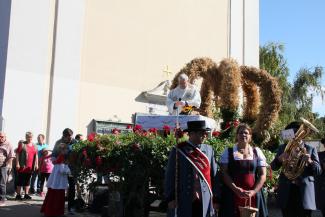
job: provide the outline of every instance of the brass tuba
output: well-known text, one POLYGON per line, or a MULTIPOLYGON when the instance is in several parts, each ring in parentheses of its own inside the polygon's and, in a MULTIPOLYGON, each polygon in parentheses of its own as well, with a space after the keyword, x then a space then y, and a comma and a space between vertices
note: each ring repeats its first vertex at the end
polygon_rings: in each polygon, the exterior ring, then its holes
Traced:
POLYGON ((284 152, 288 153, 288 158, 283 162, 282 171, 285 176, 290 180, 294 180, 295 179, 302 174, 307 163, 304 159, 303 157, 306 153, 306 149, 301 145, 301 141, 308 135, 313 132, 318 134, 319 130, 308 121, 303 118, 301 118, 302 123, 297 132, 295 133, 295 137, 289 141, 286 147, 284 152))

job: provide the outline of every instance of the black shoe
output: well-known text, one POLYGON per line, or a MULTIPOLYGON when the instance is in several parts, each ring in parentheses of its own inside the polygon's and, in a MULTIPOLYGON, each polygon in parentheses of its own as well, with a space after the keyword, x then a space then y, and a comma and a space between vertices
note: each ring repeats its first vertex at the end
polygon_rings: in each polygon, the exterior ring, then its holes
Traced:
POLYGON ((27 200, 31 200, 33 198, 27 194, 25 194, 24 199, 27 200))
POLYGON ((20 194, 17 194, 15 198, 15 200, 22 200, 22 198, 20 194))

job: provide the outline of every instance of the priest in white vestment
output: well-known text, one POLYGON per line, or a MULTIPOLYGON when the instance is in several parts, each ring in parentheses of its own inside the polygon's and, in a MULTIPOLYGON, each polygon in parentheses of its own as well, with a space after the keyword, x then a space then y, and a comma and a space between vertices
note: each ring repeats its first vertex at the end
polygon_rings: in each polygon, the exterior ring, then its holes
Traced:
POLYGON ((170 90, 169 94, 168 94, 166 102, 168 109, 170 115, 175 115, 180 114, 184 106, 192 106, 196 108, 199 108, 201 103, 201 97, 199 92, 195 86, 189 83, 188 79, 189 79, 187 75, 185 74, 181 74, 178 78, 178 86, 174 89, 170 90))

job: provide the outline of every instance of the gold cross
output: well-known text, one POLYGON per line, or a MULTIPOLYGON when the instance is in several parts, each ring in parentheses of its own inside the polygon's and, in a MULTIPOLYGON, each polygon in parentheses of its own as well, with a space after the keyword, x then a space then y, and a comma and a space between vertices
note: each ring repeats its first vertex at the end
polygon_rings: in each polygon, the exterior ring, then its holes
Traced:
POLYGON ((172 71, 170 71, 168 65, 166 65, 166 67, 163 71, 165 74, 166 72, 167 80, 169 80, 170 76, 172 73, 172 71))

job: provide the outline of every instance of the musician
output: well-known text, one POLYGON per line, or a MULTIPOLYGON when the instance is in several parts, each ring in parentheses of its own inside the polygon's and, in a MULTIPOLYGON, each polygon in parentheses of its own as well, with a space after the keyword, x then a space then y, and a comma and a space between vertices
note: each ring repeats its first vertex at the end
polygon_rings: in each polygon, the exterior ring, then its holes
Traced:
POLYGON ((258 211, 257 217, 264 217, 268 216, 268 213, 263 194, 261 190, 266 179, 266 165, 267 167, 266 159, 262 151, 258 147, 254 147, 251 145, 252 137, 252 129, 246 124, 240 124, 237 129, 236 134, 236 144, 232 147, 226 149, 221 156, 220 162, 221 166, 222 176, 224 183, 221 192, 219 217, 239 217, 240 215, 239 206, 243 207, 247 205, 256 208, 258 211), (250 200, 252 204, 248 204, 250 200))
POLYGON ((165 194, 168 205, 168 209, 167 216, 171 217, 175 215, 175 208, 177 208, 177 217, 207 217, 214 216, 216 205, 213 201, 214 197, 213 194, 216 190, 215 182, 217 170, 217 165, 215 159, 215 155, 212 147, 203 143, 206 133, 210 129, 206 127, 205 121, 189 121, 187 124, 188 127, 186 131, 189 135, 189 140, 178 144, 177 147, 173 148, 169 156, 168 164, 165 176, 165 194), (175 174, 177 172, 177 185, 175 186, 175 174), (177 200, 175 197, 175 188, 177 189, 177 200), (176 149, 177 151, 177 170, 176 169, 176 149))
MULTIPOLYGON (((315 148, 300 141, 299 144, 306 150, 306 154, 302 157, 307 161, 307 165, 304 169, 303 173, 295 179, 291 180, 286 177, 283 172, 281 172, 278 183, 277 196, 277 200, 278 204, 282 210, 283 217, 311 217, 312 210, 316 210, 315 196, 314 181, 316 176, 321 174, 321 169, 317 152, 315 148)), ((286 144, 280 146, 276 155, 274 159, 271 163, 271 168, 274 170, 279 170, 282 166, 285 160, 288 159, 288 153, 284 152, 286 144)), ((292 129, 295 134, 298 130, 301 124, 300 122, 292 122, 284 129, 292 129)))
POLYGON ((195 86, 189 83, 189 79, 187 75, 183 73, 179 75, 178 80, 178 86, 174 89, 170 90, 169 94, 168 94, 166 102, 168 109, 170 115, 176 115, 178 109, 178 114, 180 114, 185 106, 191 106, 197 108, 199 108, 201 103, 201 97, 199 92, 195 87, 195 86))
MULTIPOLYGON (((325 217, 325 151, 320 151, 322 152, 318 152, 318 154, 320 162, 322 169, 322 173, 321 175, 316 177, 315 183, 316 197, 316 204, 318 209, 321 210, 322 214, 323 217, 325 217)), ((325 146, 325 138, 321 139, 321 145, 324 150, 325 146)))

